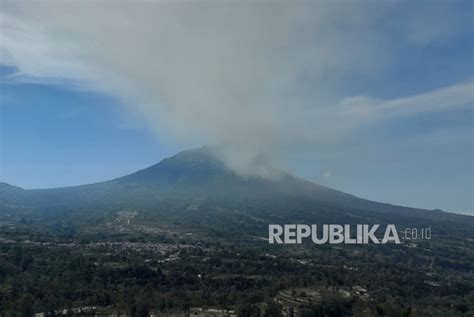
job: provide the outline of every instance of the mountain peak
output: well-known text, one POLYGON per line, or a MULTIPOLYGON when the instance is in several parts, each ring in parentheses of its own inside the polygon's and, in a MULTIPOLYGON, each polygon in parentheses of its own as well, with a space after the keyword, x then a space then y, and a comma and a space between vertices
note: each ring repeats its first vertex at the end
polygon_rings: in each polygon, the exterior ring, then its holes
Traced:
POLYGON ((42 190, 26 190, 4 183, 0 183, 0 203, 9 204, 13 203, 38 208, 61 205, 69 208, 99 205, 112 206, 130 206, 134 208, 153 208, 166 201, 178 201, 185 202, 206 197, 212 200, 237 205, 254 200, 259 206, 272 206, 279 203, 283 206, 289 206, 290 202, 295 202, 296 206, 311 206, 331 210, 370 211, 404 213, 411 213, 418 210, 403 207, 369 201, 301 179, 284 172, 276 179, 253 175, 241 175, 222 162, 214 148, 206 146, 196 149, 183 151, 156 164, 131 174, 105 182, 79 186, 42 190))
POLYGON ((163 159, 162 161, 154 165, 155 166, 171 161, 178 162, 185 164, 211 164, 223 168, 226 166, 223 162, 218 156, 215 148, 208 146, 204 146, 199 148, 186 150, 180 152, 168 158, 163 159))
POLYGON ((170 186, 178 183, 189 182, 195 183, 199 181, 203 181, 219 174, 221 175, 230 173, 231 171, 227 169, 224 163, 216 157, 210 147, 206 146, 200 148, 183 151, 171 157, 164 159, 158 163, 149 167, 117 179, 112 182, 125 183, 140 183, 149 185, 164 186, 170 186))

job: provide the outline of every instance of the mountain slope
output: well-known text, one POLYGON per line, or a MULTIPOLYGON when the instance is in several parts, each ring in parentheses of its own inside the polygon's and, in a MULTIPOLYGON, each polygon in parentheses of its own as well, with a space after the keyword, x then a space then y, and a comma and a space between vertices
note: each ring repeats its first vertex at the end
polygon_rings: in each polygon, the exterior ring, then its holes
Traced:
POLYGON ((0 208, 11 210, 16 208, 36 210, 40 211, 109 208, 132 208, 153 209, 167 201, 179 202, 183 206, 192 201, 205 199, 231 206, 260 206, 264 209, 276 204, 284 205, 288 208, 310 208, 314 209, 381 212, 422 217, 430 217, 434 215, 441 217, 456 218, 456 216, 445 213, 397 206, 366 200, 301 179, 283 172, 278 179, 272 180, 259 177, 242 177, 226 167, 222 162, 215 158, 209 148, 204 147, 199 149, 184 151, 157 164, 123 177, 95 184, 51 189, 26 190, 3 183, 0 186, 0 208))

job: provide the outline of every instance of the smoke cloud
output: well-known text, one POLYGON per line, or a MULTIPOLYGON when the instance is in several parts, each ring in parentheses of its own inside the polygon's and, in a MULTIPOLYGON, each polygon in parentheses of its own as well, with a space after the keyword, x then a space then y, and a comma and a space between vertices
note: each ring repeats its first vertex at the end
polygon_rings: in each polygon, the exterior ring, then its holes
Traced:
POLYGON ((231 167, 245 174, 269 175, 272 171, 265 167, 268 160, 295 149, 327 143, 343 137, 350 131, 373 120, 382 120, 386 117, 411 115, 418 112, 433 111, 468 105, 471 100, 472 83, 465 83, 418 95, 392 100, 382 100, 353 93, 350 85, 355 81, 371 83, 392 63, 397 53, 395 43, 402 42, 411 45, 425 45, 448 38, 463 26, 450 17, 449 10, 414 9, 401 16, 398 3, 331 1, 289 3, 285 2, 215 1, 122 1, 70 2, 66 1, 18 2, 2 1, 1 29, 2 33, 0 48, 2 63, 17 66, 18 72, 12 80, 51 80, 61 78, 73 82, 81 89, 93 89, 117 96, 130 110, 141 114, 159 135, 165 134, 184 144, 223 144, 221 155, 231 167))

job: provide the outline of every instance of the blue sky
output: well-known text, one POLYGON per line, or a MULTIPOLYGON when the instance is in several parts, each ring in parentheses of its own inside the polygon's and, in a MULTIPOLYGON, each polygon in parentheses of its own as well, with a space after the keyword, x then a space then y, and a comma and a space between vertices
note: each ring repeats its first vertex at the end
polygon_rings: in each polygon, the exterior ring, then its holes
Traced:
POLYGON ((196 4, 166 5, 141 1, 123 7, 97 3, 86 5, 46 1, 30 7, 7 1, 3 9, 2 40, 0 46, 1 180, 24 188, 42 188, 84 184, 114 178, 148 166, 183 149, 216 143, 233 144, 232 150, 224 158, 230 167, 243 174, 262 174, 252 165, 253 157, 263 155, 271 163, 322 184, 366 198, 408 206, 468 212, 473 211, 474 146, 473 76, 474 72, 473 5, 470 1, 378 3, 374 1, 330 4, 325 2, 274 5, 270 11, 263 5, 233 4, 231 8, 211 2, 196 4))
MULTIPOLYGON (((28 188, 60 187, 67 185, 75 185, 102 181, 135 171, 155 163, 164 157, 174 154, 181 147, 170 144, 151 133, 144 123, 133 119, 113 97, 95 92, 79 90, 67 85, 58 85, 22 83, 14 84, 2 82, 0 96, 2 103, 1 111, 2 143, 2 181, 28 188)), ((11 73, 12 69, 3 68, 4 75, 11 73)))

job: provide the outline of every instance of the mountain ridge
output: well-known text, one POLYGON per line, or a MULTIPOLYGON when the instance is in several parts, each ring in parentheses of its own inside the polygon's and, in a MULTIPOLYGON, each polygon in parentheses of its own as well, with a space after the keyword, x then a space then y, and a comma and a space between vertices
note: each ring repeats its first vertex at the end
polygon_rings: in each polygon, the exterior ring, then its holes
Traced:
POLYGON ((258 176, 241 176, 229 168, 213 154, 207 146, 197 149, 187 150, 162 160, 158 163, 133 173, 106 181, 90 184, 49 189, 24 189, 4 183, 0 184, 0 206, 28 208, 35 210, 54 209, 102 208, 108 206, 152 209, 166 201, 191 201, 205 197, 215 201, 235 204, 245 202, 249 205, 262 203, 264 205, 288 201, 320 208, 357 211, 364 211, 420 215, 425 217, 429 214, 448 214, 437 210, 433 211, 417 208, 406 207, 371 201, 309 181, 282 171, 278 179, 268 179, 258 176))

